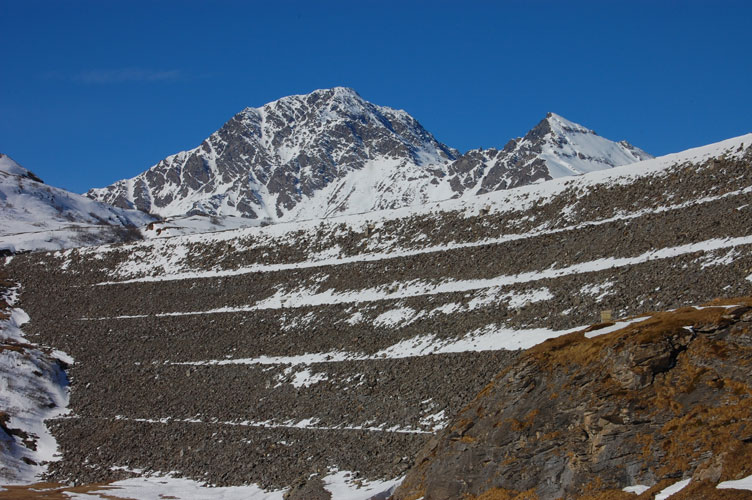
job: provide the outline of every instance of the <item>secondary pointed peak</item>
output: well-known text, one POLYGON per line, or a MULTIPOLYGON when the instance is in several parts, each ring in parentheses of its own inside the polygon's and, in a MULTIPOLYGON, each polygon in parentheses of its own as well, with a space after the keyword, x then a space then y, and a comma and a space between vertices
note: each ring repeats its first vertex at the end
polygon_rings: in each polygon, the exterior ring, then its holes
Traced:
POLYGON ((594 131, 582 125, 567 119, 560 115, 552 112, 548 112, 544 120, 549 124, 551 129, 556 133, 561 134, 569 132, 595 134, 594 131))

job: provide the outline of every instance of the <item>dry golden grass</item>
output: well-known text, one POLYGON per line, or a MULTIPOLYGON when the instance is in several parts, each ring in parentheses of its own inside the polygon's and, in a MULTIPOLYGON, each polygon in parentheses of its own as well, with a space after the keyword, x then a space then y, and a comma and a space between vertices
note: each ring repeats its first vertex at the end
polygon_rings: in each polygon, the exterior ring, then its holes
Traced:
POLYGON ((706 304, 703 309, 688 307, 666 312, 656 312, 645 315, 645 320, 630 324, 621 329, 609 334, 588 339, 583 334, 609 324, 594 325, 581 331, 575 332, 548 340, 529 349, 526 354, 536 360, 541 368, 550 371, 559 367, 576 365, 585 366, 600 361, 604 349, 625 342, 633 344, 647 344, 678 333, 682 333, 684 327, 693 325, 697 327, 712 325, 722 326, 730 321, 724 317, 729 311, 721 305, 745 305, 752 306, 752 297, 739 297, 741 298, 719 300, 706 304))
POLYGON ((637 498, 641 498, 632 493, 628 493, 620 490, 604 490, 596 493, 591 494, 587 494, 580 497, 579 500, 636 500, 637 498))
POLYGON ((538 496, 532 489, 524 492, 519 492, 511 490, 507 490, 498 488, 494 488, 477 496, 467 495, 465 496, 465 500, 538 500, 538 496))
POLYGON ((425 495, 425 491, 426 490, 422 489, 421 490, 409 493, 405 496, 401 498, 404 500, 418 500, 424 497, 425 495))
MULTIPOLYGON (((70 500, 71 496, 65 493, 96 494, 99 498, 109 500, 124 500, 123 497, 115 497, 104 493, 108 490, 114 488, 104 483, 79 486, 67 486, 57 483, 35 483, 37 484, 18 486, 2 486, 0 492, 0 500, 70 500)), ((124 499, 127 500, 137 500, 135 499, 124 499)))

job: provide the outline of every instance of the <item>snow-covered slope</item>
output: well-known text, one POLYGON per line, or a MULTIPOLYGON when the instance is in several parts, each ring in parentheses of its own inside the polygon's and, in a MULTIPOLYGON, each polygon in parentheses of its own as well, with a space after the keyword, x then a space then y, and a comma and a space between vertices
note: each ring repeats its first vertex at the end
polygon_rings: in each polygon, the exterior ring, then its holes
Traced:
POLYGON ((0 484, 35 482, 46 469, 46 463, 59 459, 56 441, 45 425, 44 420, 65 414, 68 401, 68 380, 63 368, 73 363, 72 359, 64 353, 38 347, 29 343, 20 328, 29 318, 24 311, 18 308, 11 309, 18 297, 18 289, 8 289, 0 284, 0 484))
POLYGON ((257 227, 263 224, 261 220, 232 216, 221 216, 223 217, 194 215, 192 216, 186 216, 168 217, 161 220, 150 223, 146 227, 141 228, 141 232, 145 239, 162 238, 185 235, 209 233, 249 227, 257 227))
POLYGON ((15 175, 42 183, 42 180, 32 172, 21 166, 8 156, 0 153, 0 171, 9 174, 15 175))
POLYGON ((503 150, 471 151, 464 155, 438 141, 406 112, 368 103, 352 89, 338 87, 280 99, 261 107, 244 109, 203 142, 199 147, 170 156, 140 175, 88 193, 90 197, 122 207, 135 208, 164 216, 196 215, 231 215, 274 222, 320 218, 416 205, 522 185, 541 180, 582 173, 646 159, 651 156, 625 143, 615 143, 552 113, 523 138, 511 141, 503 150))
MULTIPOLYGON (((424 217, 446 218, 451 215, 466 219, 473 217, 515 216, 537 207, 544 207, 570 193, 590 193, 613 186, 629 185, 642 179, 659 178, 683 165, 698 165, 716 158, 740 158, 752 149, 752 133, 716 143, 615 168, 593 172, 572 178, 559 178, 548 182, 414 207, 405 207, 337 217, 325 222, 317 220, 295 221, 263 227, 250 227, 205 234, 186 232, 184 236, 137 243, 132 252, 133 258, 119 269, 120 278, 143 280, 183 279, 199 277, 220 277, 250 273, 335 265, 425 254, 455 249, 513 241, 521 237, 515 234, 502 235, 497 238, 479 240, 469 243, 462 241, 463 235, 446 232, 440 245, 432 246, 426 243, 432 235, 418 233, 414 230, 408 233, 409 242, 394 238, 377 237, 381 229, 397 221, 407 221, 424 217), (307 261, 293 264, 254 265, 246 269, 233 266, 229 269, 216 268, 196 274, 192 268, 196 263, 193 248, 232 243, 235 251, 278 246, 287 239, 315 240, 322 231, 334 241, 319 244, 320 251, 310 255, 307 261), (376 233, 376 237, 370 238, 357 256, 341 256, 337 236, 347 233, 376 233)), ((583 227, 643 216, 647 210, 626 214, 612 208, 616 215, 599 222, 587 222, 583 227)), ((576 197, 571 198, 570 205, 556 211, 558 220, 564 221, 573 218, 579 204, 576 197)), ((525 237, 557 233, 562 229, 549 229, 553 221, 544 218, 542 225, 525 237)), ((79 250, 83 254, 102 255, 118 249, 109 247, 79 250)), ((682 210, 686 204, 672 204, 666 199, 664 205, 651 211, 682 210)), ((200 261, 201 265, 212 267, 207 261, 200 261)), ((181 235, 180 230, 168 234, 181 235)), ((708 195, 707 201, 718 198, 708 195)))
POLYGON ((129 228, 143 225, 153 220, 151 216, 139 211, 117 208, 65 190, 45 185, 39 178, 6 155, 0 154, 0 248, 15 251, 47 249, 52 250, 77 246, 106 243, 127 240, 129 228))

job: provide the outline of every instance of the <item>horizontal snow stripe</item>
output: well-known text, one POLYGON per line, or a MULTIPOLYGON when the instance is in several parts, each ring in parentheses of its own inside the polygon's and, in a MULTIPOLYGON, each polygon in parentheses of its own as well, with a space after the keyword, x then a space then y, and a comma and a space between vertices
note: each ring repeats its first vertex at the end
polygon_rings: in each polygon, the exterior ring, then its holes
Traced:
POLYGON ((355 263, 394 259, 475 247, 498 244, 550 235, 608 224, 614 222, 635 219, 646 215, 673 211, 713 202, 729 197, 752 193, 752 185, 738 190, 654 209, 645 209, 593 221, 589 221, 557 229, 539 230, 470 242, 441 245, 412 250, 393 251, 380 253, 364 254, 348 257, 326 259, 283 264, 259 264, 231 270, 193 271, 160 276, 150 276, 119 281, 100 282, 91 286, 103 286, 136 283, 185 280, 189 279, 218 278, 248 274, 344 265, 355 263))
POLYGON ((691 478, 689 478, 675 483, 665 488, 659 492, 655 494, 654 500, 666 500, 674 494, 678 492, 687 486, 691 482, 691 478))
MULTIPOLYGON (((181 477, 175 477, 175 472, 168 473, 149 471, 147 476, 143 469, 136 469, 125 466, 113 466, 110 470, 130 472, 139 476, 104 484, 97 489, 88 489, 86 493, 75 493, 62 490, 66 496, 80 500, 111 499, 115 498, 153 500, 169 498, 179 500, 282 500, 289 489, 265 490, 256 484, 250 484, 238 486, 222 486, 208 485, 204 482, 181 477)), ((366 481, 353 472, 329 468, 327 474, 322 477, 324 488, 332 494, 332 500, 368 500, 374 498, 387 498, 402 481, 404 477, 366 481)))
MULTIPOLYGON (((625 267, 655 261, 673 258, 699 252, 706 252, 752 244, 752 236, 729 238, 717 238, 689 244, 652 250, 633 257, 607 257, 559 268, 552 268, 513 275, 503 275, 486 279, 446 281, 437 285, 420 282, 393 283, 398 286, 398 291, 386 292, 381 288, 375 288, 346 292, 327 291, 314 293, 304 289, 289 293, 279 292, 273 296, 248 306, 218 308, 201 311, 171 312, 152 315, 158 317, 245 312, 257 310, 293 308, 311 306, 372 302, 477 290, 525 284, 545 279, 555 279, 568 276, 584 274, 625 267)), ((125 315, 112 317, 80 318, 82 320, 101 320, 145 318, 151 315, 125 315)))
POLYGON ((371 355, 345 351, 336 351, 288 356, 262 356, 254 358, 221 359, 187 362, 166 362, 171 365, 211 366, 234 365, 288 365, 307 365, 317 363, 333 363, 349 361, 378 361, 435 355, 459 353, 525 349, 549 339, 584 329, 584 326, 563 330, 551 330, 544 328, 512 330, 489 325, 487 327, 471 332, 459 339, 441 340, 430 334, 407 339, 371 355))
POLYGON ((617 322, 610 326, 605 327, 600 329, 590 331, 585 333, 585 338, 592 338, 614 332, 623 329, 632 324, 635 323, 646 321, 652 318, 651 316, 646 316, 617 322))
POLYGON ((355 431, 381 433, 414 434, 433 434, 433 430, 427 430, 408 428, 402 428, 397 426, 387 427, 383 426, 379 427, 351 426, 343 424, 336 426, 316 426, 318 420, 314 418, 305 419, 294 422, 290 420, 284 422, 260 421, 232 421, 204 420, 192 418, 178 418, 166 417, 158 419, 132 418, 120 415, 113 417, 84 417, 74 416, 61 417, 62 419, 79 420, 92 418, 106 420, 112 419, 132 422, 158 424, 192 424, 215 425, 261 428, 279 428, 321 431, 355 431))
POLYGON ((730 480, 724 481, 715 486, 719 489, 732 489, 747 490, 752 491, 752 476, 748 476, 742 479, 734 480, 730 480))

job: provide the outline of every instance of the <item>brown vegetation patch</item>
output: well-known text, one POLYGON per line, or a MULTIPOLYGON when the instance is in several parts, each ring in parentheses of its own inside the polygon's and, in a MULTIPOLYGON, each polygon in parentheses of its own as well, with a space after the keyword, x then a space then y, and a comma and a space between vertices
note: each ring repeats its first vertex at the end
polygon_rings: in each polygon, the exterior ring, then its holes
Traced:
POLYGON ((4 352, 5 351, 11 351, 15 352, 22 353, 25 351, 26 346, 20 344, 10 343, 2 343, 4 344, 0 344, 0 353, 4 352))
POLYGON ((498 488, 494 488, 477 496, 467 495, 465 496, 465 500, 538 500, 538 496, 532 489, 524 492, 519 492, 511 490, 507 490, 498 488))
POLYGON ((698 329, 723 326, 732 322, 727 316, 729 311, 724 305, 733 305, 752 306, 752 297, 737 298, 713 301, 702 308, 688 307, 666 312, 655 312, 628 319, 645 318, 641 321, 627 325, 623 328, 609 334, 588 339, 584 337, 585 333, 603 328, 610 324, 597 324, 582 330, 548 340, 529 349, 526 353, 537 361, 541 367, 549 371, 557 367, 576 365, 585 366, 599 361, 604 348, 617 344, 621 338, 631 343, 648 344, 681 331, 685 327, 692 326, 698 329))
POLYGON ((77 486, 68 486, 58 483, 36 483, 31 485, 0 486, 0 500, 70 500, 70 496, 66 493, 95 494, 100 498, 108 500, 136 500, 108 495, 104 491, 111 489, 118 489, 105 483, 77 486))
POLYGON ((512 419, 509 420, 509 424, 510 428, 514 431, 520 431, 532 427, 534 421, 539 412, 539 409, 534 409, 529 412, 522 420, 512 419))
POLYGON ((595 493, 591 494, 587 494, 580 497, 579 500, 637 500, 643 498, 642 496, 638 496, 633 493, 628 493, 621 490, 605 490, 595 493))

